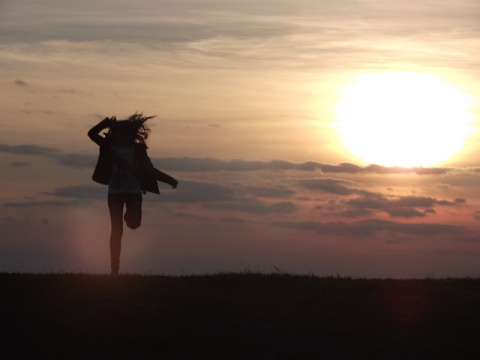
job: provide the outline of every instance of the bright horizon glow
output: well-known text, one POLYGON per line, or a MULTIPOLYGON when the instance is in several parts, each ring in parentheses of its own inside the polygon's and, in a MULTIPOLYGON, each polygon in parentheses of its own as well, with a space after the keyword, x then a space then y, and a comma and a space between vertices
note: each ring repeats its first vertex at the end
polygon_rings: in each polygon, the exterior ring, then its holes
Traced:
POLYGON ((357 81, 343 88, 341 92, 342 97, 336 108, 336 126, 344 147, 351 153, 367 163, 388 166, 417 167, 435 165, 446 161, 463 148, 466 139, 473 131, 471 124, 474 117, 470 110, 473 104, 473 98, 432 75, 412 72, 386 72, 358 76, 357 81))

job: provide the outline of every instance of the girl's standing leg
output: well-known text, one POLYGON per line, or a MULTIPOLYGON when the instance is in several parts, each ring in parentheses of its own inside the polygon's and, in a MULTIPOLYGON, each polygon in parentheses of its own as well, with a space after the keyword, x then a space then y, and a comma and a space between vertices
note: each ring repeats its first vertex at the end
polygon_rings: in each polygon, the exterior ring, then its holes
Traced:
POLYGON ((112 274, 118 274, 119 268, 121 247, 121 243, 123 231, 123 208, 125 200, 125 194, 108 194, 108 205, 110 214, 111 222, 110 248, 111 260, 111 268, 112 274))

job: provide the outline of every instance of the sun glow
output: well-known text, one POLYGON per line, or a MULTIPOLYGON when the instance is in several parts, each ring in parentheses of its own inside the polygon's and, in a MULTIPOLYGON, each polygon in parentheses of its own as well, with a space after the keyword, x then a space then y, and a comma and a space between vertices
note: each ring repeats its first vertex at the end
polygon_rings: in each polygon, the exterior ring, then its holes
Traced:
POLYGON ((360 75, 355 82, 343 88, 341 92, 341 99, 336 108, 336 127, 345 148, 355 156, 366 163, 388 166, 402 166, 407 167, 435 165, 445 161, 463 148, 466 139, 473 131, 471 124, 474 117, 470 110, 473 105, 473 98, 432 75, 407 72, 392 72, 360 75))

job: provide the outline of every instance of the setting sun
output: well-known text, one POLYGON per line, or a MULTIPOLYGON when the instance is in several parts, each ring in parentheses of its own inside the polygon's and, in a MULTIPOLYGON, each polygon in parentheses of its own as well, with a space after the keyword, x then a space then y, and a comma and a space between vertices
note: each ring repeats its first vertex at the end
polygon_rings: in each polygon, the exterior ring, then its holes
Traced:
POLYGON ((470 112, 473 102, 471 97, 436 77, 428 74, 407 72, 390 72, 360 75, 354 83, 342 88, 341 99, 336 108, 336 126, 345 149, 361 160, 371 164, 411 167, 418 166, 431 166, 445 161, 463 148, 466 138, 471 134, 473 117, 470 112))

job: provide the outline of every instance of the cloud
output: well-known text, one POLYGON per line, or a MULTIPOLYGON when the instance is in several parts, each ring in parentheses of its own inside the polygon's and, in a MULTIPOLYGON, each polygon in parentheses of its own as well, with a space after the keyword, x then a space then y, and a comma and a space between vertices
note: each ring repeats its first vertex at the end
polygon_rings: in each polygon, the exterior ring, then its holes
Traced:
MULTIPOLYGON (((66 167, 83 168, 94 167, 97 159, 97 155, 86 154, 70 153, 64 154, 58 149, 30 144, 14 145, 0 144, 0 152, 29 156, 40 156, 54 159, 61 165, 68 166, 66 167)), ((17 166, 19 164, 28 164, 21 162, 17 162, 17 166)))
POLYGON ((234 224, 243 224, 247 223, 247 221, 243 219, 237 217, 227 216, 229 217, 225 217, 221 220, 224 222, 234 224))
MULTIPOLYGON (((291 201, 260 201, 260 199, 289 199, 296 193, 293 189, 284 185, 264 185, 220 184, 215 182, 183 180, 176 191, 162 191, 162 197, 148 196, 144 201, 155 202, 159 201, 181 204, 198 204, 209 209, 219 211, 234 211, 255 214, 277 213, 282 214, 295 213, 300 206, 291 201)), ((327 177, 298 180, 300 187, 313 192, 317 191, 348 198, 335 207, 326 209, 325 215, 351 218, 370 217, 379 212, 383 212, 394 218, 420 218, 436 214, 435 208, 441 206, 459 206, 466 203, 465 198, 459 197, 452 201, 419 196, 389 196, 363 189, 362 184, 348 180, 327 177)), ((336 165, 313 162, 296 163, 284 160, 261 161, 247 160, 223 160, 211 158, 183 158, 154 158, 154 164, 162 170, 193 173, 222 172, 290 171, 309 172, 319 171, 327 173, 354 175, 359 174, 402 174, 412 172, 418 175, 443 175, 448 172, 457 173, 472 170, 476 175, 476 169, 425 168, 410 169, 372 165, 364 167, 346 163, 336 165)), ((64 166, 79 168, 93 169, 97 158, 97 154, 63 153, 57 149, 29 144, 12 146, 0 143, 0 152, 47 157, 64 166)), ((106 188, 91 184, 70 186, 59 188, 48 194, 57 197, 69 197, 78 201, 91 200, 105 200, 106 188)), ((16 206, 40 206, 42 203, 25 203, 19 202, 16 206)), ((10 166, 25 166, 29 163, 18 162, 10 166)))
MULTIPOLYGON (((364 167, 348 163, 343 163, 335 165, 310 161, 298 163, 284 160, 259 161, 238 159, 228 160, 224 160, 212 158, 169 157, 167 158, 152 158, 152 160, 157 167, 166 171, 205 172, 211 172, 226 171, 239 172, 273 170, 275 171, 290 170, 309 172, 320 171, 324 173, 347 174, 405 174, 428 175, 442 175, 452 172, 458 171, 458 169, 450 168, 416 168, 386 167, 378 165, 370 165, 364 167)), ((62 153, 61 150, 32 144, 14 145, 0 144, 0 152, 5 152, 26 155, 44 156, 55 159, 59 164, 70 167, 85 168, 94 166, 98 155, 74 153, 62 153)), ((477 169, 470 169, 472 171, 476 173, 477 169)))
MULTIPOLYGON (((239 195, 236 193, 234 188, 227 186, 213 183, 182 180, 178 188, 167 192, 162 192, 161 196, 149 195, 145 197, 145 201, 155 201, 190 204, 203 203, 218 201, 233 201, 239 199, 239 195)), ((45 193, 45 194, 60 197, 76 199, 107 200, 107 186, 91 183, 93 184, 84 184, 62 187, 56 189, 52 192, 45 193)))
POLYGON ((193 66, 237 66, 264 69, 266 64, 276 63, 276 68, 295 68, 303 71, 333 68, 381 68, 390 64, 420 62, 448 66, 453 59, 458 66, 473 66, 467 60, 462 63, 457 50, 460 46, 466 54, 476 54, 475 43, 469 39, 478 38, 478 26, 474 14, 478 14, 478 5, 472 0, 453 5, 443 1, 421 1, 395 5, 362 1, 302 2, 273 0, 265 1, 204 1, 200 7, 196 1, 180 1, 177 5, 170 1, 142 1, 142 6, 134 6, 124 1, 88 1, 89 6, 79 6, 57 0, 17 9, 12 5, 15 16, 5 16, 0 23, 0 31, 8 43, 35 43, 41 50, 28 53, 38 57, 54 48, 56 42, 60 49, 72 44, 82 46, 82 54, 91 53, 98 57, 97 51, 103 47, 105 53, 143 53, 152 50, 146 59, 163 52, 165 59, 176 58, 175 64, 188 63, 193 66), (447 29, 455 29, 454 35, 447 29))
MULTIPOLYGON (((162 192, 161 196, 149 194, 144 198, 144 202, 153 202, 172 203, 190 205, 200 204, 205 209, 225 212, 230 211, 247 213, 260 215, 271 214, 288 214, 293 213, 298 210, 298 206, 294 203, 285 201, 281 202, 264 202, 249 196, 241 190, 237 190, 235 187, 207 182, 190 181, 186 180, 181 182, 177 189, 166 192, 162 192)), ((73 199, 73 202, 53 201, 38 201, 7 203, 6 206, 13 207, 68 206, 66 205, 79 206, 88 206, 92 204, 88 201, 102 200, 106 201, 107 197, 107 187, 93 184, 60 187, 51 192, 45 192, 44 194, 57 197, 73 199)), ((273 195, 269 190, 261 189, 267 191, 268 195, 273 195)), ((288 191, 282 190, 281 194, 289 193, 288 191)), ((187 214, 182 211, 177 214, 187 214)))
MULTIPOLYGON (((181 204, 199 204, 208 209, 219 211, 234 211, 254 214, 281 213, 285 214, 297 212, 299 205, 290 201, 271 202, 258 199, 289 199, 297 192, 287 186, 267 185, 218 184, 214 182, 183 180, 176 191, 162 191, 162 196, 158 198, 149 195, 144 201, 155 202, 159 201, 181 204)), ((394 218, 420 218, 436 214, 435 208, 439 206, 459 206, 467 202, 464 198, 459 197, 452 201, 419 196, 388 196, 361 188, 361 184, 349 180, 333 178, 300 179, 297 183, 305 190, 316 191, 349 198, 337 204, 336 208, 328 208, 325 215, 351 218, 370 217, 379 212, 383 212, 394 218)), ((335 165, 312 162, 295 163, 283 160, 262 161, 244 160, 223 160, 211 158, 157 158, 153 159, 156 166, 163 170, 168 171, 199 173, 228 171, 232 172, 279 171, 288 171, 311 172, 318 171, 349 175, 374 173, 383 174, 414 172, 418 175, 442 175, 448 172, 457 172, 461 170, 448 168, 410 169, 372 165, 364 167, 346 163, 335 165)), ((93 169, 97 158, 97 154, 63 153, 57 149, 28 144, 12 146, 0 143, 0 152, 28 155, 43 156, 52 159, 61 165, 70 167, 93 169)), ((48 194, 57 197, 69 197, 78 201, 91 200, 105 200, 106 188, 91 184, 59 188, 48 194)), ((39 206, 43 203, 20 203, 16 205, 10 202, 9 206, 39 206)), ((24 166, 28 163, 17 162, 14 166, 24 166)))
POLYGON ((351 209, 331 214, 333 216, 337 216, 350 218, 354 218, 369 217, 374 215, 376 214, 372 211, 367 209, 351 209))
POLYGON ((478 210, 476 211, 471 215, 475 218, 475 220, 479 221, 480 219, 480 211, 478 210))
POLYGON ((10 153, 15 154, 21 155, 42 156, 51 157, 56 155, 61 152, 57 149, 30 144, 18 145, 12 145, 0 144, 0 152, 10 153))
POLYGON ((401 223, 384 220, 364 220, 351 223, 339 222, 331 222, 327 223, 315 222, 276 222, 272 225, 285 228, 292 228, 300 230, 315 231, 320 235, 353 236, 372 236, 381 233, 387 233, 391 235, 398 234, 404 234, 422 236, 447 235, 460 235, 464 233, 464 228, 460 226, 441 224, 419 223, 401 223))
POLYGON ((16 79, 14 82, 15 85, 20 86, 28 86, 28 83, 20 79, 16 79))
POLYGON ((428 214, 433 214, 437 213, 432 209, 436 206, 456 206, 463 203, 460 201, 456 201, 438 200, 430 197, 414 196, 403 196, 395 198, 387 197, 377 193, 375 196, 363 196, 346 201, 346 205, 358 209, 366 210, 365 209, 381 211, 388 213, 391 217, 400 217, 405 218, 424 217, 428 214))
POLYGON ((263 215, 271 213, 282 214, 289 214, 293 213, 298 210, 298 206, 294 203, 290 202, 264 203, 254 199, 245 199, 229 202, 218 202, 204 205, 206 209, 207 208, 219 211, 233 211, 249 213, 254 214, 259 214, 263 215))
POLYGON ((245 189, 246 192, 255 196, 269 198, 288 198, 294 195, 295 191, 288 188, 284 186, 247 186, 245 189))
POLYGON ((363 168, 363 173, 384 174, 406 174, 429 175, 442 175, 454 170, 450 168, 438 168, 434 167, 430 168, 416 167, 410 168, 398 167, 394 166, 392 167, 388 167, 377 165, 370 165, 363 168))
POLYGON ((12 208, 26 208, 39 207, 52 206, 56 207, 71 206, 72 204, 71 202, 57 201, 27 201, 25 202, 8 202, 3 204, 6 206, 12 208))
POLYGON ((52 195, 58 197, 63 197, 76 199, 83 200, 106 200, 107 196, 107 187, 93 184, 89 185, 78 185, 62 187, 55 189, 53 192, 45 194, 52 195))
POLYGON ((392 208, 384 209, 383 211, 387 212, 390 216, 394 217, 409 218, 420 217, 424 217, 428 214, 426 213, 431 213, 431 210, 430 212, 424 211, 423 212, 418 210, 414 208, 403 207, 399 207, 395 208, 396 207, 392 208))
POLYGON ((328 193, 339 195, 350 195, 358 193, 360 190, 350 188, 346 185, 351 183, 349 181, 338 179, 328 178, 323 179, 311 179, 303 180, 299 183, 305 188, 311 190, 317 190, 328 193))
MULTIPOLYGON (((379 211, 384 212, 393 217, 409 218, 420 217, 424 217, 428 214, 435 214, 436 212, 433 208, 436 206, 457 206, 466 203, 465 198, 457 198, 453 201, 435 199, 430 197, 416 196, 402 196, 398 197, 388 196, 378 193, 350 187, 353 183, 346 180, 327 178, 322 179, 309 179, 300 181, 301 186, 309 190, 325 192, 325 193, 343 196, 360 195, 360 196, 345 201, 344 205, 352 209, 327 214, 349 217, 371 216, 375 214, 374 211, 379 211)), ((328 209, 333 212, 336 209, 328 209)))
POLYGON ((252 38, 287 35, 295 29, 295 25, 271 19, 273 7, 267 13, 264 7, 255 6, 254 1, 251 5, 258 10, 253 12, 248 6, 215 1, 206 1, 200 7, 196 1, 179 3, 160 1, 143 1, 141 6, 133 6, 127 2, 117 1, 91 1, 89 6, 66 5, 61 1, 50 1, 50 5, 38 6, 32 5, 27 9, 17 10, 20 14, 15 16, 15 22, 6 17, 1 28, 6 37, 20 39, 21 41, 64 40, 79 42, 96 41, 103 41, 150 44, 192 43, 217 37, 252 38), (258 11, 270 17, 259 16, 258 11))
POLYGON ((189 220, 200 221, 204 221, 208 220, 208 219, 202 216, 197 215, 180 211, 179 212, 175 212, 171 213, 171 215, 177 218, 179 218, 189 220))
POLYGON ((232 201, 237 200, 239 196, 234 188, 225 185, 207 182, 184 180, 182 180, 176 190, 163 193, 161 197, 158 201, 166 202, 187 203, 204 203, 216 201, 232 201))
POLYGON ((60 155, 56 157, 57 162, 62 165, 69 167, 78 168, 92 168, 92 170, 95 165, 97 160, 97 155, 79 154, 70 153, 68 154, 60 155))
POLYGON ((447 205, 453 205, 453 203, 444 200, 440 200, 440 201, 430 197, 414 196, 404 196, 394 200, 388 201, 391 204, 396 207, 417 207, 430 208, 436 204, 447 205))
POLYGON ((70 207, 85 208, 93 206, 96 200, 106 200, 107 196, 106 188, 102 188, 101 186, 91 185, 76 185, 72 186, 59 187, 52 192, 42 192, 36 195, 39 195, 57 198, 61 198, 63 200, 53 200, 49 199, 43 200, 36 200, 7 202, 3 204, 5 207, 12 208, 31 208, 54 207, 70 207))
POLYGON ((347 204, 356 208, 381 209, 400 207, 411 206, 409 207, 416 206, 430 207, 436 203, 436 199, 419 197, 416 199, 412 197, 393 199, 386 198, 385 196, 379 194, 378 196, 373 197, 369 196, 365 196, 349 200, 347 204))
POLYGON ((386 167, 378 165, 371 165, 363 167, 348 163, 342 163, 337 165, 320 163, 311 161, 300 163, 296 163, 284 160, 261 161, 243 160, 238 159, 232 160, 223 160, 211 158, 197 158, 184 157, 180 158, 155 158, 154 161, 161 169, 176 171, 204 172, 209 171, 250 171, 273 170, 323 171, 323 173, 368 174, 406 174, 429 175, 442 175, 454 170, 449 168, 414 168, 392 167, 386 167))
POLYGON ((11 167, 18 168, 31 166, 31 164, 27 162, 19 161, 12 161, 14 162, 10 162, 9 164, 11 167))
MULTIPOLYGON (((209 209, 217 211, 235 211, 256 214, 279 213, 291 213, 297 210, 298 207, 292 202, 276 202, 272 203, 260 201, 254 197, 250 196, 241 189, 237 187, 207 182, 193 181, 181 181, 179 186, 176 190, 167 192, 160 197, 154 198, 156 201, 189 204, 201 203, 203 207, 209 209)), ((289 194, 288 189, 278 188, 258 188, 254 187, 254 192, 258 192, 271 197, 276 193, 282 195, 289 194)))

